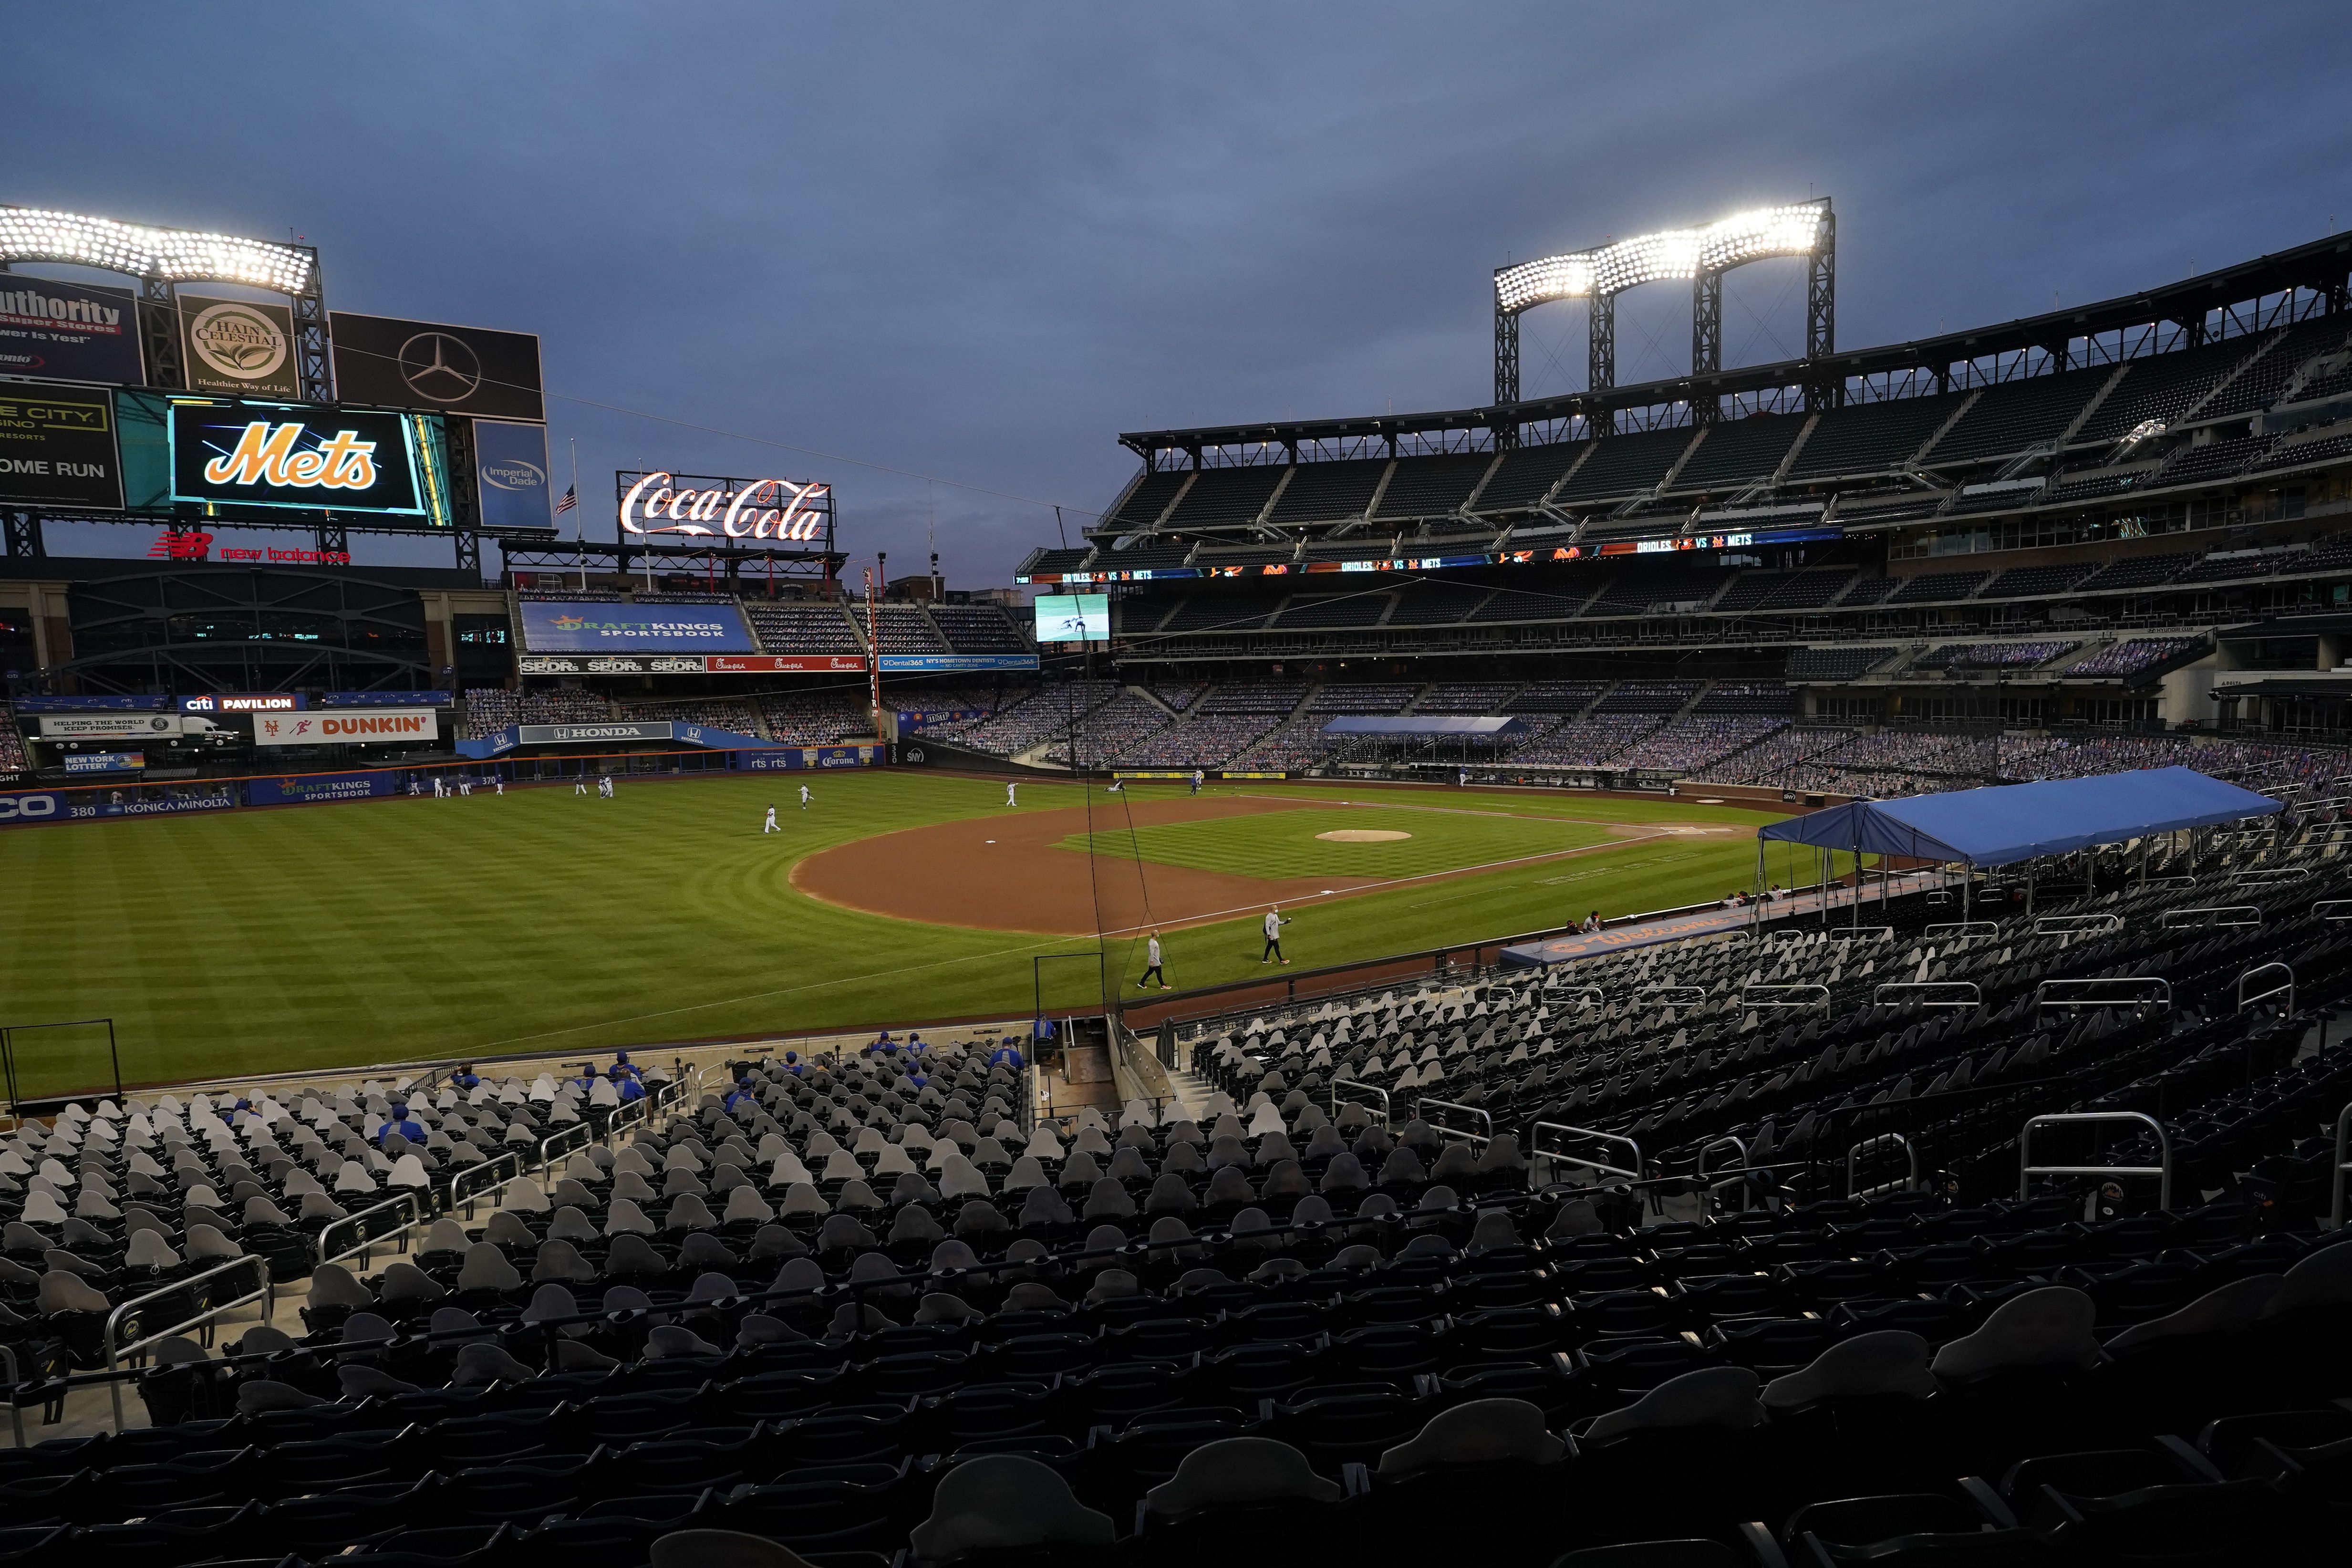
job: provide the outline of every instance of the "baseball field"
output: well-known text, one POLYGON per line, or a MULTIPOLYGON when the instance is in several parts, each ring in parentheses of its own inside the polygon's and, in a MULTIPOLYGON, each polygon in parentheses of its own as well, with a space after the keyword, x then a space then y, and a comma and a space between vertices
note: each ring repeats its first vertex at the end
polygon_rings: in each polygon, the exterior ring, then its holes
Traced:
MULTIPOLYGON (((1042 965, 1049 1007, 1098 1010, 1104 975, 1133 998, 1148 931, 1160 931, 1170 983, 1181 989, 1262 975, 1262 917, 1278 903, 1285 955, 1300 970, 1561 926, 1596 908, 1612 916, 1690 904, 1748 883, 1762 812, 1693 803, 1330 783, 1214 782, 1196 798, 1173 781, 1133 781, 1125 791, 1025 779, 1010 806, 1003 781, 906 770, 623 781, 613 800, 543 786, 474 795, 75 823, 0 832, 0 1026, 111 1019, 126 1083, 478 1054, 597 1050, 663 1041, 1026 1015, 1036 955, 1084 953, 1042 965)), ((103 1028, 16 1033, 22 1093, 102 1080, 103 1028)))

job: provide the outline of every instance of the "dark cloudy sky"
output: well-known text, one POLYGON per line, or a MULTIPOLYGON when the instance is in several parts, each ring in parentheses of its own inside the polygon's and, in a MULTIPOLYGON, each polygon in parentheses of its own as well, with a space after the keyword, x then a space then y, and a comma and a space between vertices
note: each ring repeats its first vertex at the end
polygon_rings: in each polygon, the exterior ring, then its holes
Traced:
MULTIPOLYGON (((1117 432, 1202 422, 1475 405, 1490 388, 1488 273, 1498 263, 1821 192, 1840 213, 1839 341, 1853 347, 2101 298, 2352 226, 2352 49, 2337 5, 2276 4, 2244 12, 2191 4, 1858 5, 1156 5, 265 4, 59 5, 5 0, 9 108, 0 200, 317 243, 332 306, 541 332, 557 456, 576 437, 590 530, 609 532, 615 467, 826 478, 838 486, 847 549, 915 566, 932 521, 951 585, 998 584, 1055 519, 1106 505, 1135 467, 1117 432), (957 480, 931 486, 850 460, 957 480)), ((1727 360, 1776 360, 1801 341, 1793 262, 1737 274, 1726 316, 1727 360)), ((1621 382, 1687 363, 1687 291, 1661 285, 1621 307, 1621 382)), ((1581 384, 1581 316, 1563 305, 1528 317, 1528 394, 1581 384)))

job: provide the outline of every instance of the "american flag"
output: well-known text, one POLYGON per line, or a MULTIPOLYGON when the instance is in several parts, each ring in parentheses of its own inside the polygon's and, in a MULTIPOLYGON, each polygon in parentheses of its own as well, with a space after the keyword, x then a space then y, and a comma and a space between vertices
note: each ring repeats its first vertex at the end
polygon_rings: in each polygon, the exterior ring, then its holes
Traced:
POLYGON ((562 496, 554 506, 554 515, 560 515, 576 507, 576 485, 568 488, 562 496))

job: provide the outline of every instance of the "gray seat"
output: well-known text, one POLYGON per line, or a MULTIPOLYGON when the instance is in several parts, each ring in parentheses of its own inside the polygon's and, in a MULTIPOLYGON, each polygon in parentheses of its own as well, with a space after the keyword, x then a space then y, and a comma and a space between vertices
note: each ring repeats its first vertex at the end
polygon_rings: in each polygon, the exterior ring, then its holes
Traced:
POLYGON ((1761 1402, 1769 1411, 1795 1410, 1829 1398, 1904 1395, 1923 1399, 1936 1393, 1937 1384, 1929 1371, 1930 1347, 1921 1336, 1905 1331, 1882 1331, 1860 1334, 1832 1344, 1803 1369, 1775 1379, 1762 1390, 1761 1402))
POLYGON ((1219 1505, 1249 1505, 1290 1500, 1333 1504, 1345 1497, 1345 1488, 1316 1474, 1305 1454, 1286 1444, 1265 1438, 1244 1436, 1212 1441, 1186 1453, 1171 1479, 1148 1490, 1143 1503, 1147 1512, 1171 1520, 1219 1505))
POLYGON ((2067 1287, 2053 1286, 2023 1293, 1998 1306, 1975 1332, 1947 1343, 1936 1355, 1930 1370, 1945 1381, 1967 1381, 2021 1367, 2092 1366, 2102 1352, 2094 1331, 2095 1306, 2087 1293, 2067 1287))
POLYGON ((1766 1413, 1759 1397, 1759 1379, 1750 1368, 1726 1366, 1696 1370, 1665 1381, 1632 1405, 1594 1418, 1579 1435, 1580 1442, 1588 1446, 1609 1442, 1641 1431, 1706 1426, 1749 1429, 1762 1423, 1766 1413))
POLYGON ((930 1516, 910 1532, 910 1547, 917 1562, 940 1563, 978 1552, 1003 1552, 1054 1545, 1108 1548, 1118 1533, 1110 1517, 1082 1506, 1059 1473, 1037 1460, 1015 1455, 982 1455, 950 1468, 936 1488, 930 1516))

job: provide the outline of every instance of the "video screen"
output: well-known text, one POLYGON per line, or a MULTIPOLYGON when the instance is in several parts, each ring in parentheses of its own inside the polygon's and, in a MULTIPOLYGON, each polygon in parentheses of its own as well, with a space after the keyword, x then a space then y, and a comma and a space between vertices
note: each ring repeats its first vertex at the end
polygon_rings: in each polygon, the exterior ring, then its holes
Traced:
POLYGON ((1109 640, 1108 595, 1039 595, 1034 599, 1036 640, 1042 644, 1109 640))

